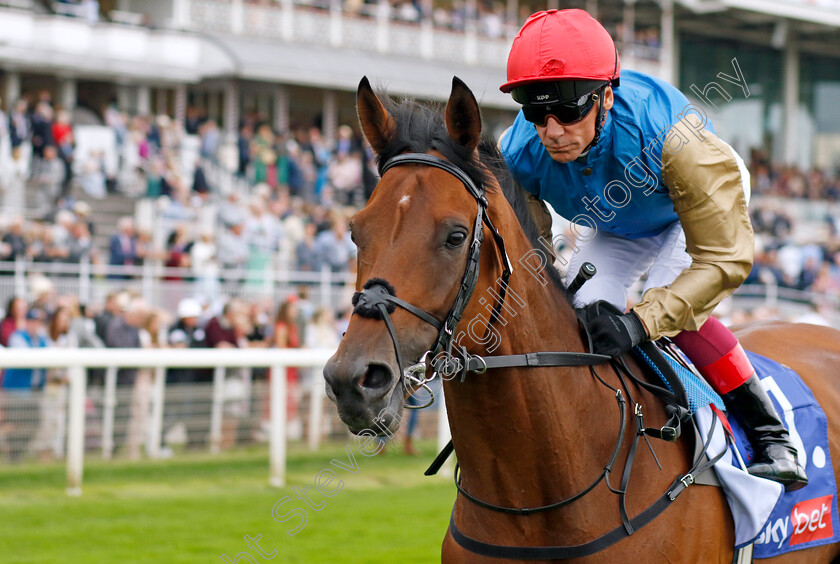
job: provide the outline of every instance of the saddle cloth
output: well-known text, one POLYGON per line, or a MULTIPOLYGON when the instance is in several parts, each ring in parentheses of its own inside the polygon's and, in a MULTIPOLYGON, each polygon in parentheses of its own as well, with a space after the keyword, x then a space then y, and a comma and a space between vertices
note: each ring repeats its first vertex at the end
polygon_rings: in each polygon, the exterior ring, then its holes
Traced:
MULTIPOLYGON (((840 541, 835 477, 829 453, 826 417, 810 390, 793 370, 758 354, 747 352, 758 376, 789 431, 809 478, 809 485, 795 492, 784 492, 781 484, 749 475, 745 470, 752 457, 751 446, 738 422, 733 418, 723 425, 718 421, 713 425, 714 418, 726 418, 718 408, 723 405, 719 397, 694 370, 688 370, 668 355, 664 355, 686 389, 690 405, 703 441, 713 431, 707 454, 712 457, 725 449, 725 453, 714 467, 730 506, 734 518, 736 550, 754 542, 754 558, 770 558, 787 552, 840 541), (737 450, 727 442, 725 426, 731 428, 737 450)), ((682 360, 691 365, 683 355, 682 360)))

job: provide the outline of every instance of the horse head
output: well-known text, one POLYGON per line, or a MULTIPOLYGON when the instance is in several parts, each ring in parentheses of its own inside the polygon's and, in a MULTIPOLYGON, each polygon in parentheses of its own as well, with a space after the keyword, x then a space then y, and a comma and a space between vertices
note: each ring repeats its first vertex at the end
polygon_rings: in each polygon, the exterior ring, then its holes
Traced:
MULTIPOLYGON (((485 184, 496 181, 479 160, 481 120, 477 101, 465 84, 455 77, 443 120, 434 109, 411 102, 398 103, 377 97, 366 78, 361 81, 357 94, 357 109, 363 132, 379 159, 381 179, 365 208, 354 216, 349 227, 359 252, 354 314, 338 350, 324 369, 328 396, 336 403, 342 419, 354 433, 367 429, 395 432, 410 383, 403 374, 408 366, 417 363, 426 352, 449 343, 460 318, 476 309, 469 297, 479 278, 493 280, 501 274, 499 255, 493 252, 493 228, 486 214, 487 199, 499 197, 502 191, 485 189, 485 184), (481 240, 491 239, 481 251, 481 240)), ((484 334, 488 326, 476 328, 475 334, 484 334)))

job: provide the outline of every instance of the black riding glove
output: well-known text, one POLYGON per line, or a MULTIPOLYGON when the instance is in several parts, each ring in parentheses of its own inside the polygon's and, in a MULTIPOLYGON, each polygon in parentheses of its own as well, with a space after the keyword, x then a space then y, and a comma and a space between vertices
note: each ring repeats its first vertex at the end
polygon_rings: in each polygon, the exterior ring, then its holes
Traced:
POLYGON ((637 315, 632 311, 625 314, 603 313, 592 319, 588 326, 593 342, 593 352, 614 357, 619 356, 648 339, 648 335, 644 325, 637 315))

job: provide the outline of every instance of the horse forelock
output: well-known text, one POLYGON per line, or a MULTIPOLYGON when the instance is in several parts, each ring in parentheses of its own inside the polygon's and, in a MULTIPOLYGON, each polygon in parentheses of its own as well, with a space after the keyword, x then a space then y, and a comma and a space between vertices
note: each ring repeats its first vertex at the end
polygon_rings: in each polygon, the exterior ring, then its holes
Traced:
POLYGON ((388 112, 396 122, 396 133, 378 155, 378 163, 381 171, 382 165, 395 156, 409 152, 426 153, 430 151, 437 151, 445 158, 460 168, 478 185, 486 185, 492 179, 489 172, 475 158, 473 153, 451 139, 445 125, 443 114, 444 106, 440 104, 428 103, 423 104, 411 99, 396 100, 380 95, 380 99, 388 112))

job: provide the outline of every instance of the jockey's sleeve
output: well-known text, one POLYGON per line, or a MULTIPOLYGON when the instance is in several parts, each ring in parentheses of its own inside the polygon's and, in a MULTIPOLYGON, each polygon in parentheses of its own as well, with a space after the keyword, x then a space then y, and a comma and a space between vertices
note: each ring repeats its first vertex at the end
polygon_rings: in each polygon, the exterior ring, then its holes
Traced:
POLYGON ((700 128, 704 141, 690 134, 681 149, 673 153, 662 150, 662 174, 686 237, 686 248, 693 261, 669 286, 649 289, 633 309, 646 325, 652 339, 675 335, 684 330, 698 330, 706 320, 715 306, 743 283, 751 270, 754 251, 754 236, 748 211, 741 173, 731 148, 709 131, 700 128))

